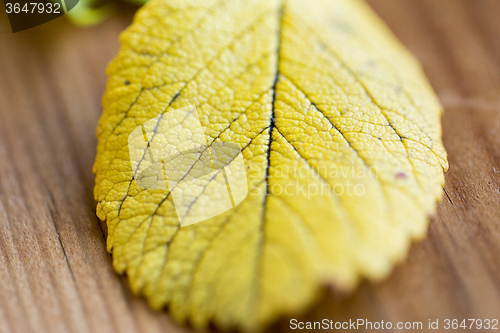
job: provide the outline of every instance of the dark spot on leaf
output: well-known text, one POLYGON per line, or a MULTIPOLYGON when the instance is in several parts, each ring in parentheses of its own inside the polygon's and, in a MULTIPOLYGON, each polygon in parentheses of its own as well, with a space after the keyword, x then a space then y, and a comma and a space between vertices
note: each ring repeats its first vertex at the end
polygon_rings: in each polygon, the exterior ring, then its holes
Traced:
POLYGON ((408 175, 404 172, 400 172, 396 174, 395 177, 398 180, 400 180, 408 178, 408 175))
POLYGON ((336 28, 346 34, 348 34, 348 35, 353 33, 353 29, 352 28, 347 22, 340 20, 337 18, 333 23, 336 28))
POLYGON ((129 85, 130 83, 130 81, 126 80, 125 79, 125 83, 124 81, 125 85, 129 85))

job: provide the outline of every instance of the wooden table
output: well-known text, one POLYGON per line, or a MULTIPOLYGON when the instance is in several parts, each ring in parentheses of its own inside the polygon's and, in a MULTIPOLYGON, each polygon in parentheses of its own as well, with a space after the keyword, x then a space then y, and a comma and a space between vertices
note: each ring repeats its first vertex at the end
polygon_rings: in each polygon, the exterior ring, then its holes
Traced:
MULTIPOLYGON (((24 32, 11 34, 4 14, 0 15, 0 332, 189 332, 174 323, 166 312, 152 312, 142 298, 132 295, 124 278, 117 276, 112 269, 110 256, 105 249, 105 227, 96 217, 93 195, 94 177, 91 171, 96 148, 95 129, 101 110, 100 101, 105 85, 104 67, 119 49, 118 35, 131 21, 133 7, 128 7, 100 26, 83 29, 72 26, 63 18, 24 32)), ((412 247, 408 260, 396 268, 388 280, 376 285, 366 282, 351 297, 341 297, 327 291, 319 303, 298 320, 319 320, 326 318, 336 321, 362 318, 373 321, 422 321, 426 326, 429 319, 500 318, 500 0, 369 0, 400 38, 421 61, 446 110, 443 120, 444 142, 449 154, 450 170, 446 176, 446 194, 430 226, 427 239, 412 247)), ((269 330, 287 332, 290 318, 285 318, 269 330)))

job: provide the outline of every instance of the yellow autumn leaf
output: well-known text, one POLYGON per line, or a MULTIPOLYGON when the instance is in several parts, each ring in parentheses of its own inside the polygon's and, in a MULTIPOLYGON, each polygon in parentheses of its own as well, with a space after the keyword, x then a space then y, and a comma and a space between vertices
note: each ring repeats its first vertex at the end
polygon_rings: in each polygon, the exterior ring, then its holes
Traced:
POLYGON ((145 295, 153 309, 168 306, 172 315, 181 322, 189 321, 197 328, 205 328, 211 321, 221 328, 237 327, 247 331, 258 330, 281 315, 296 313, 312 303, 324 284, 351 291, 362 277, 377 280, 386 277, 395 263, 405 258, 411 240, 424 237, 428 220, 441 196, 447 162, 441 139, 441 108, 418 63, 361 0, 152 0, 139 11, 132 25, 121 35, 122 48, 108 69, 109 80, 103 100, 104 111, 98 127, 98 152, 95 164, 97 213, 108 225, 108 250, 113 252, 113 264, 118 273, 127 273, 133 292, 145 295))

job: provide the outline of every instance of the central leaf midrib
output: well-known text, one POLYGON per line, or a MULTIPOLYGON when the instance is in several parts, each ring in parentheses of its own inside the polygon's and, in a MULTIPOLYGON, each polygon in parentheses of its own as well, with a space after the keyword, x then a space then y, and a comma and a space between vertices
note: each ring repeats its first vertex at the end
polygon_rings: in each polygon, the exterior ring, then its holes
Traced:
MULTIPOLYGON (((255 291, 254 304, 258 304, 258 302, 261 297, 261 290, 259 282, 262 272, 265 237, 265 231, 267 203, 270 193, 270 187, 269 176, 271 164, 271 148, 273 141, 273 132, 276 127, 276 121, 275 110, 277 98, 277 85, 279 81, 280 74, 281 50, 283 35, 282 33, 285 10, 287 0, 282 0, 278 12, 277 46, 276 71, 272 88, 273 93, 272 98, 269 132, 269 140, 267 152, 267 165, 265 174, 266 190, 262 210, 260 229, 261 236, 257 247, 257 251, 255 267, 255 277, 254 281, 255 291)), ((258 306, 252 307, 258 311, 258 306)))

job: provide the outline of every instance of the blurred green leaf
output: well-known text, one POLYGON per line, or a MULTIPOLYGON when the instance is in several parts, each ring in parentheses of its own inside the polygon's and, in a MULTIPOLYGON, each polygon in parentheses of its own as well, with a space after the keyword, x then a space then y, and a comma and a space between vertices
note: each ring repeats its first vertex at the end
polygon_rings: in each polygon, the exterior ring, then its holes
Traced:
MULTIPOLYGON (((68 19, 74 24, 80 26, 89 26, 98 24, 102 22, 111 16, 116 10, 116 4, 108 4, 101 7, 97 7, 97 0, 80 0, 76 6, 70 11, 67 14, 68 19)), ((140 6, 144 5, 148 0, 122 0, 130 3, 140 6)))

